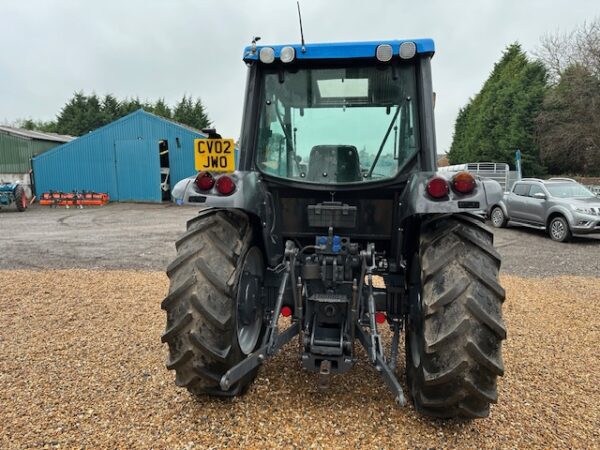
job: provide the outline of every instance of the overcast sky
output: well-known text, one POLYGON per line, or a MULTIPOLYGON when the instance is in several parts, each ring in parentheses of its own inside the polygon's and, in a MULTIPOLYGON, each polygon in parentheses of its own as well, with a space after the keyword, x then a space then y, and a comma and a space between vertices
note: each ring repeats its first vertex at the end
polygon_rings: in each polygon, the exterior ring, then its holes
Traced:
MULTIPOLYGON (((0 123, 9 123, 21 118, 52 120, 63 104, 78 90, 101 95, 111 93, 120 98, 131 96, 152 100, 163 97, 172 105, 185 93, 201 98, 220 133, 224 136, 238 138, 246 69, 241 60, 242 50, 256 34, 262 37, 261 43, 295 43, 300 40, 295 0, 248 1, 158 0, 0 0, 0 123)), ((544 33, 560 30, 567 31, 600 13, 598 0, 459 0, 381 1, 301 0, 305 38, 307 42, 351 41, 430 37, 436 41, 436 54, 433 60, 434 89, 437 93, 436 110, 438 153, 447 151, 451 143, 454 123, 458 110, 479 90, 506 46, 518 40, 526 50, 533 50, 544 33)))

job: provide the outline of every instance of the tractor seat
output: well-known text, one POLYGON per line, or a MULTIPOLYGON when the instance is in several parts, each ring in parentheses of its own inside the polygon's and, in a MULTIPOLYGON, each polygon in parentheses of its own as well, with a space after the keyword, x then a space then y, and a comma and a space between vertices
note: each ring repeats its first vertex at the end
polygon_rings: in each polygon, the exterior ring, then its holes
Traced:
POLYGON ((312 148, 309 156, 307 180, 312 182, 331 183, 358 182, 362 180, 358 152, 355 146, 348 145, 317 145, 312 148))

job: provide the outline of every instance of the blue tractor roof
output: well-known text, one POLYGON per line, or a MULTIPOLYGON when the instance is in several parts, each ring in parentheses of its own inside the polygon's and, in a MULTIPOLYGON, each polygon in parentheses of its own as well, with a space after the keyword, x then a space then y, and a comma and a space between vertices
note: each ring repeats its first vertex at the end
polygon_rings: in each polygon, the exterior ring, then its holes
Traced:
POLYGON ((305 52, 302 52, 302 44, 274 45, 256 45, 256 52, 252 53, 252 46, 248 46, 244 49, 244 53, 243 57, 244 61, 249 61, 258 60, 260 49, 266 47, 274 48, 275 58, 279 58, 281 49, 285 47, 293 47, 295 50, 295 56, 297 60, 322 59, 341 59, 364 58, 375 58, 376 54, 376 50, 379 45, 386 44, 391 45, 395 55, 397 55, 401 44, 404 42, 412 42, 416 44, 416 54, 427 54, 432 55, 435 51, 435 46, 432 39, 407 39, 403 40, 389 40, 366 42, 315 43, 305 44, 305 52))

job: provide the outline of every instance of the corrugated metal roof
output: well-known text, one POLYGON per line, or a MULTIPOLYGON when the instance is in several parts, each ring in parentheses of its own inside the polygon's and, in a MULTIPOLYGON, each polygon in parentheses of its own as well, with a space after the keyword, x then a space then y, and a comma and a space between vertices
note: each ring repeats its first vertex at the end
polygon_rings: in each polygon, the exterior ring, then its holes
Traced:
POLYGON ((75 139, 75 137, 66 135, 61 135, 53 133, 42 132, 18 128, 14 127, 4 126, 0 126, 0 131, 11 135, 28 139, 41 140, 57 142, 65 143, 75 139))
POLYGON ((157 116, 142 109, 140 111, 166 121, 178 126, 186 129, 191 132, 199 134, 203 137, 209 137, 204 133, 202 131, 190 126, 176 121, 172 119, 168 119, 161 116, 157 116))

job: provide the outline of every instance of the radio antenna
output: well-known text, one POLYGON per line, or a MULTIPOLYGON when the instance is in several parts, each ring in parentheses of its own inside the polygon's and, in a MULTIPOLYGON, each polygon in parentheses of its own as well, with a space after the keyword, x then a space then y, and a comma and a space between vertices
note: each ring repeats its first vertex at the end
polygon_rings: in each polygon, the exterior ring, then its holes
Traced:
POLYGON ((301 42, 302 46, 301 49, 302 53, 305 53, 306 51, 304 38, 303 33, 302 21, 300 8, 299 1, 297 1, 297 6, 299 19, 301 38, 301 42))

